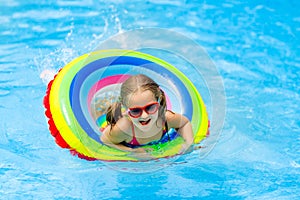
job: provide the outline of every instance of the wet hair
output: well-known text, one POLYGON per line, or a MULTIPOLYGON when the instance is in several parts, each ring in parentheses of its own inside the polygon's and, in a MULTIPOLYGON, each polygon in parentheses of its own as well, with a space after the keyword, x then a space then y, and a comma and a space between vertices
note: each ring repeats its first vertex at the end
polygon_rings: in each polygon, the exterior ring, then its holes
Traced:
POLYGON ((161 118, 165 121, 166 103, 166 98, 164 93, 156 82, 147 76, 142 74, 137 74, 139 75, 132 76, 129 78, 122 84, 120 93, 120 97, 119 101, 112 103, 108 108, 106 112, 106 120, 111 127, 112 128, 122 116, 122 105, 128 108, 129 105, 128 105, 131 95, 137 92, 138 91, 146 91, 148 90, 152 92, 156 100, 159 101, 160 105, 158 113, 161 118))

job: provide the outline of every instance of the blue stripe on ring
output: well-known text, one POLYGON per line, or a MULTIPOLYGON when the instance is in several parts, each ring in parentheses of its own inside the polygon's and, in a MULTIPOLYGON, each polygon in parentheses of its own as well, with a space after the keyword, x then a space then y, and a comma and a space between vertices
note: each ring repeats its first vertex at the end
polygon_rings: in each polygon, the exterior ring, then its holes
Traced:
MULTIPOLYGON (((183 103, 183 109, 185 113, 182 113, 186 116, 191 120, 193 112, 193 104, 189 93, 185 86, 179 78, 171 72, 164 67, 158 64, 151 61, 140 58, 133 57, 127 56, 115 56, 100 59, 90 63, 82 68, 74 77, 71 84, 70 95, 70 103, 72 107, 73 112, 78 122, 82 128, 90 137, 99 142, 100 142, 99 136, 93 129, 85 117, 80 104, 80 89, 82 85, 86 78, 95 71, 100 69, 106 67, 114 65, 127 65, 140 66, 158 73, 164 76, 164 74, 174 83, 178 86, 177 90, 178 89, 181 95, 180 97, 183 103)), ((106 77, 109 70, 105 70, 102 77, 106 77)), ((116 70, 116 74, 122 74, 122 70, 120 67, 120 70, 116 70)))

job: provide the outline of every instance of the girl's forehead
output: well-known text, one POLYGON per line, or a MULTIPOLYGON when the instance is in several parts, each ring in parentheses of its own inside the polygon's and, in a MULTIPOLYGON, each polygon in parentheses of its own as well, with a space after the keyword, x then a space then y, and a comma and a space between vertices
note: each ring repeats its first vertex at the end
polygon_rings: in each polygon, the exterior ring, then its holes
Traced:
POLYGON ((138 90, 138 91, 134 93, 129 95, 128 97, 128 101, 129 107, 138 106, 143 106, 151 102, 156 101, 155 95, 149 90, 141 91, 143 90, 138 90))

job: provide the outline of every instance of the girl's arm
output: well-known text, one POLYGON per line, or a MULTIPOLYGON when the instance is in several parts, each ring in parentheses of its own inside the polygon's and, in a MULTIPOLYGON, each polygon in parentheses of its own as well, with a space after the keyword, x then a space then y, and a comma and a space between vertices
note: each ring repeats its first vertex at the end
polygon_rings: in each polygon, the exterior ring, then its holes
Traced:
POLYGON ((128 135, 126 132, 127 127, 126 124, 123 119, 120 119, 111 129, 111 125, 108 125, 103 132, 100 138, 103 143, 110 147, 124 151, 132 152, 133 149, 129 147, 127 147, 122 144, 121 143, 127 139, 128 135), (120 128, 121 126, 122 128, 122 129, 120 128), (123 122, 120 121, 122 120, 123 122))
POLYGON ((173 128, 177 129, 177 132, 182 136, 185 141, 185 144, 187 147, 188 148, 192 145, 194 140, 194 136, 191 123, 190 122, 186 117, 180 114, 171 112, 172 111, 167 111, 166 113, 166 117, 168 124, 171 128, 173 128))

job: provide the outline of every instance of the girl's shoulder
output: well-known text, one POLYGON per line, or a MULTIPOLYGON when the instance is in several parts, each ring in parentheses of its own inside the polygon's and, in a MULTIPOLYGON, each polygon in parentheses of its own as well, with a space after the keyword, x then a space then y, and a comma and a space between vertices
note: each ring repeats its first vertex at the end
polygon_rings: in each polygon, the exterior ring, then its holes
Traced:
POLYGON ((177 114, 170 110, 167 110, 165 114, 165 118, 167 122, 171 121, 176 115, 177 114))
POLYGON ((106 128, 102 137, 102 140, 105 141, 109 141, 115 143, 121 143, 121 142, 126 140, 129 136, 131 131, 131 124, 130 120, 126 117, 123 117, 119 119, 116 124, 114 124, 112 128, 110 126, 112 125, 110 125, 106 128))
POLYGON ((173 111, 167 110, 165 116, 166 114, 166 120, 170 128, 176 128, 181 127, 181 125, 186 123, 187 119, 186 117, 180 114, 172 112, 173 111))
POLYGON ((127 117, 123 117, 119 119, 116 124, 112 125, 114 126, 112 128, 111 125, 108 125, 104 131, 102 137, 101 135, 101 140, 105 142, 112 143, 110 142, 117 144, 122 142, 126 140, 129 136, 131 123, 127 117))
POLYGON ((120 133, 124 133, 127 134, 131 132, 132 127, 132 123, 128 117, 126 116, 124 116, 120 118, 114 126, 113 129, 114 130, 120 133))

